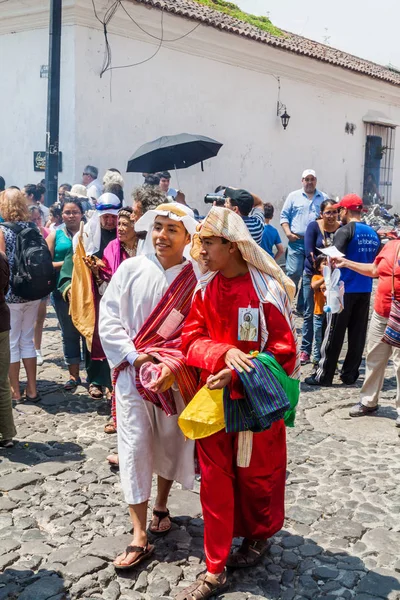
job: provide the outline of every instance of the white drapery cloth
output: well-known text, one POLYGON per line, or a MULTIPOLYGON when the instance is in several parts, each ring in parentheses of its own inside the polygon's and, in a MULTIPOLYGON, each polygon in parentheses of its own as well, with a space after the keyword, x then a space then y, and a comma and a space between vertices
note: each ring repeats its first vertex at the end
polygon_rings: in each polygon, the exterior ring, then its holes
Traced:
MULTIPOLYGON (((183 400, 179 393, 174 391, 174 397, 179 414, 168 418, 163 411, 143 399, 139 394, 135 385, 135 369, 130 367, 119 374, 116 391, 118 446, 121 480, 125 500, 130 504, 137 504, 150 499, 152 473, 156 473, 164 478, 177 481, 187 488, 192 488, 194 480, 194 443, 185 439, 177 423, 177 419, 184 406, 183 400)), ((125 260, 115 273, 100 303, 99 331, 104 351, 112 368, 123 362, 129 353, 136 350, 133 340, 174 279, 186 265, 186 261, 165 271, 154 254, 138 256, 125 260)))

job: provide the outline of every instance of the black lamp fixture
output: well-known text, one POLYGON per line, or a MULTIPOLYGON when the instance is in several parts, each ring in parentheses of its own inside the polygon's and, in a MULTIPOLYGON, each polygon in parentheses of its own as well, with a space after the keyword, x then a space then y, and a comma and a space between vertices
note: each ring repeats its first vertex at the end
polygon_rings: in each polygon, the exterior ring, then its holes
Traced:
POLYGON ((278 99, 277 104, 277 114, 281 119, 283 128, 285 131, 289 123, 290 118, 291 118, 287 111, 286 105, 282 104, 278 99))
POLYGON ((273 75, 276 80, 277 80, 278 84, 278 89, 277 110, 277 114, 281 119, 283 128, 285 131, 289 123, 290 118, 291 118, 287 111, 286 105, 281 102, 280 99, 281 84, 280 83, 280 77, 278 76, 273 75))

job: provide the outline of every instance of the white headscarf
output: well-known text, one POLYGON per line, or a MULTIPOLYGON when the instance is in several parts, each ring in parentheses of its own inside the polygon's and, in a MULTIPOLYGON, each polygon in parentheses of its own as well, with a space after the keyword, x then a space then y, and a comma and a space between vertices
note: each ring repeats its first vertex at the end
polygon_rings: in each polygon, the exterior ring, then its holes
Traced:
MULTIPOLYGON (((135 224, 135 228, 136 232, 141 232, 146 231, 147 233, 146 239, 140 249, 140 254, 154 254, 154 247, 152 241, 152 232, 156 216, 160 215, 161 216, 167 217, 178 222, 182 222, 185 228, 192 237, 196 231, 197 222, 194 218, 194 212, 188 207, 176 202, 168 202, 170 203, 160 205, 155 209, 147 211, 135 224)), ((187 246, 188 251, 185 250, 184 255, 189 258, 190 245, 187 246)))
MULTIPOLYGON (((120 199, 115 194, 109 193, 103 193, 96 202, 96 207, 83 229, 83 242, 87 256, 95 254, 99 251, 101 244, 101 226, 100 217, 103 215, 118 215, 118 211, 122 206, 120 199)), ((80 233, 78 232, 73 239, 73 249, 75 253, 78 242, 80 233)))

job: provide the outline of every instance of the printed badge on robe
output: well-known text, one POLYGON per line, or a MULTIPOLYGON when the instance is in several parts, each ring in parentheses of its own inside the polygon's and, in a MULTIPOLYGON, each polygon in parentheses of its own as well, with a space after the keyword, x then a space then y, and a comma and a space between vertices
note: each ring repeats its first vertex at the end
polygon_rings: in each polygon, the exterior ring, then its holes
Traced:
POLYGON ((174 333, 184 319, 184 315, 177 310, 173 308, 170 313, 163 322, 157 332, 160 336, 166 340, 174 333))
POLYGON ((238 341, 257 341, 259 333, 259 308, 254 308, 248 307, 246 308, 239 308, 238 319, 238 341))

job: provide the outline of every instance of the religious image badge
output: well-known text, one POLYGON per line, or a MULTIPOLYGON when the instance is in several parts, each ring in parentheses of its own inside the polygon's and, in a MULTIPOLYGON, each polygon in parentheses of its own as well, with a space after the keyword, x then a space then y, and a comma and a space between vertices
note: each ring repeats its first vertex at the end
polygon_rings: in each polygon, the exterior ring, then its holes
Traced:
POLYGON ((239 308, 238 329, 238 341, 258 341, 259 325, 259 310, 256 308, 246 307, 248 308, 239 308))

